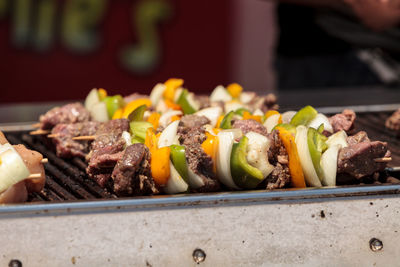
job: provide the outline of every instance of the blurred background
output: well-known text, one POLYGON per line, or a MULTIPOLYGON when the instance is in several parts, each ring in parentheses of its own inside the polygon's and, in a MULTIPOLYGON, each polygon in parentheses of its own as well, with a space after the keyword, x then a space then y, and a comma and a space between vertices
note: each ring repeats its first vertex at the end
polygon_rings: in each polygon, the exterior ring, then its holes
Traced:
POLYGON ((163 82, 171 77, 183 78, 188 89, 194 92, 210 93, 218 84, 240 83, 244 88, 264 94, 274 92, 280 95, 280 103, 289 105, 302 96, 302 103, 314 99, 321 104, 338 104, 386 102, 399 102, 400 98, 397 88, 399 81, 400 66, 397 61, 400 50, 400 32, 397 27, 400 21, 400 8, 398 0, 291 0, 282 1, 264 0, 205 0, 196 2, 177 0, 0 0, 0 103, 60 101, 83 99, 91 88, 105 88, 109 93, 127 95, 134 92, 148 93, 157 82, 163 82), (324 100, 315 99, 322 92, 326 93, 324 100), (340 103, 334 102, 333 96, 344 100, 340 103))

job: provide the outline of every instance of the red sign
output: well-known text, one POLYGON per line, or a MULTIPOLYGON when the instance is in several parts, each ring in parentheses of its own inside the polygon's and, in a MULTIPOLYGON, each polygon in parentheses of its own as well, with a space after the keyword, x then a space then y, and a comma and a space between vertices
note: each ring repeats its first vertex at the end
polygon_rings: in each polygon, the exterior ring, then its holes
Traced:
POLYGON ((229 56, 229 0, 212 1, 158 0, 140 0, 136 1, 120 0, 43 0, 39 1, 29 0, 0 1, 0 102, 21 102, 83 99, 92 87, 101 87, 107 89, 110 94, 127 94, 135 92, 148 93, 157 82, 162 82, 171 77, 180 77, 185 79, 185 85, 192 91, 211 91, 217 84, 228 84, 229 56))

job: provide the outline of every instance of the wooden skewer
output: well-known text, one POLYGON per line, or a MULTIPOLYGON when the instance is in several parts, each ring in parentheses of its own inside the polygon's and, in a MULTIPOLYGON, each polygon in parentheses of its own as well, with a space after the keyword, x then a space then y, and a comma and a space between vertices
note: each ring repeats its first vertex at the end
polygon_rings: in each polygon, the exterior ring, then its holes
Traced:
POLYGON ((40 128, 41 127, 41 123, 37 123, 30 125, 34 128, 40 128))
POLYGON ((56 138, 60 135, 58 134, 50 134, 46 136, 49 138, 56 138))
POLYGON ((42 164, 44 164, 48 163, 48 159, 47 158, 43 158, 41 161, 42 164))
POLYGON ((42 176, 42 174, 38 173, 33 173, 35 174, 31 174, 26 178, 30 179, 43 177, 42 176))
POLYGON ((71 138, 74 140, 80 140, 91 141, 96 139, 96 136, 78 136, 76 137, 71 138))
POLYGON ((392 158, 390 157, 385 157, 381 158, 375 158, 374 161, 380 163, 384 163, 392 161, 392 158))
POLYGON ((50 133, 50 131, 48 130, 44 130, 40 129, 38 130, 32 131, 31 130, 30 135, 45 135, 50 133))

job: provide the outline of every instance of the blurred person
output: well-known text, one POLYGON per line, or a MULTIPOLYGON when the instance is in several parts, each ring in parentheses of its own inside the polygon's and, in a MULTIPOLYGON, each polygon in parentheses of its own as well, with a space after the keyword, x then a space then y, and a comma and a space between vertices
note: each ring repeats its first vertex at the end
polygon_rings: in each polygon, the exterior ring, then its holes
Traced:
POLYGON ((400 31, 397 27, 400 23, 400 0, 280 0, 277 8, 280 31, 277 47, 276 66, 278 77, 278 88, 283 89, 362 86, 385 84, 399 84, 400 66, 397 62, 400 57, 400 31))

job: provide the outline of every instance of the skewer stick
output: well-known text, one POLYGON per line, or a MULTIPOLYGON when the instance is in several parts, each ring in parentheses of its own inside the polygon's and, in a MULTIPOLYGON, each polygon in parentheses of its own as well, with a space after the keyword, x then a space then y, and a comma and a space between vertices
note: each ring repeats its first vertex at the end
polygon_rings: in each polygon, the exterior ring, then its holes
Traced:
POLYGON ((43 158, 41 161, 42 164, 44 164, 48 163, 48 159, 47 158, 43 158))
POLYGON ((44 130, 40 129, 38 130, 32 131, 31 130, 30 135, 45 135, 50 133, 50 131, 48 130, 44 130))
POLYGON ((30 179, 43 177, 42 176, 42 174, 38 173, 33 173, 35 174, 31 174, 26 178, 30 179))
POLYGON ((41 123, 37 122, 39 123, 37 123, 30 125, 34 128, 40 128, 41 127, 41 123))
POLYGON ((56 138, 60 135, 58 134, 50 134, 46 136, 49 138, 56 138))
POLYGON ((96 139, 96 136, 78 136, 76 137, 71 138, 74 140, 80 140, 91 141, 96 139))
POLYGON ((384 163, 392 161, 392 158, 390 157, 385 157, 381 158, 375 158, 374 161, 378 163, 384 163))

